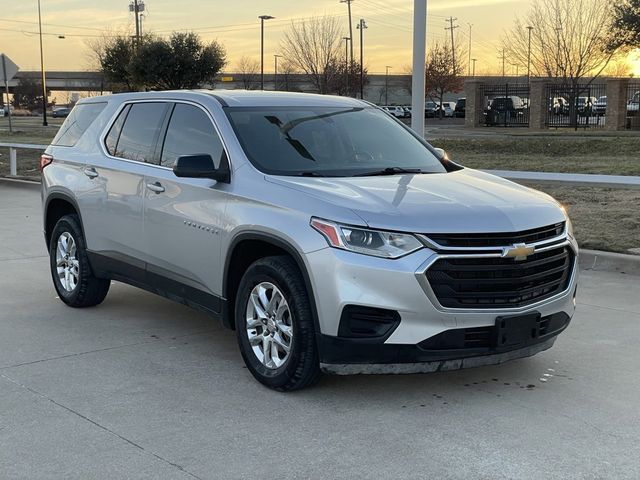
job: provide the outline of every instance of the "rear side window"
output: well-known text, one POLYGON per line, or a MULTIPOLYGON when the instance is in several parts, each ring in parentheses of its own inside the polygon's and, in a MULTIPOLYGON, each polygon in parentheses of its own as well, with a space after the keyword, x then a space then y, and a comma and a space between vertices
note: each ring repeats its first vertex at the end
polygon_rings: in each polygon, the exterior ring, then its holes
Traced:
POLYGON ((192 105, 182 104, 176 104, 166 134, 161 159, 162 166, 172 167, 179 156, 187 155, 206 154, 210 155, 214 161, 216 168, 219 166, 223 152, 223 145, 208 115, 201 109, 192 105))
POLYGON ((75 106, 61 127, 51 144, 58 146, 70 147, 74 146, 85 132, 104 109, 107 103, 83 103, 75 106))
POLYGON ((148 163, 157 163, 155 152, 157 143, 165 116, 169 104, 160 102, 138 103, 130 105, 127 113, 126 108, 117 119, 107 137, 106 142, 109 153, 117 157, 148 163))

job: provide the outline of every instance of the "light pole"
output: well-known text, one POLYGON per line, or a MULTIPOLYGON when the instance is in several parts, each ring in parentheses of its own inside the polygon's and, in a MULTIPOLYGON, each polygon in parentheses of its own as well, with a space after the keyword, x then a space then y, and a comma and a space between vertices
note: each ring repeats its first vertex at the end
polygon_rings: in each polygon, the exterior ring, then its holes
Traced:
POLYGON ((274 90, 278 90, 277 78, 278 72, 278 58, 282 58, 282 55, 275 54, 274 57, 274 63, 275 61, 274 68, 274 90))
POLYGON ((41 4, 40 0, 38 0, 38 8, 39 30, 40 55, 41 65, 42 84, 43 102, 43 126, 48 126, 46 108, 47 110, 47 97, 46 80, 44 64, 43 45, 42 33, 41 10, 41 4))
POLYGON ((473 58, 472 61, 473 66, 472 71, 472 76, 475 77, 475 71, 477 59, 475 58, 473 58))
POLYGON ((258 17, 261 21, 261 90, 264 90, 264 24, 265 20, 275 19, 275 17, 268 15, 262 15, 258 17))
POLYGON ((412 88, 412 106, 411 127, 421 138, 424 137, 426 82, 425 69, 426 71, 426 36, 427 14, 427 0, 414 0, 413 35, 413 65, 412 88))
POLYGON ((529 26, 527 27, 528 31, 528 50, 527 71, 527 77, 528 81, 530 79, 531 69, 531 43, 532 31, 534 28, 533 26, 529 26))
POLYGON ((391 67, 393 66, 386 66, 385 83, 385 105, 388 105, 388 81, 389 69, 393 68, 391 67))
POLYGON ((364 68, 363 63, 364 59, 363 50, 363 37, 364 29, 368 28, 366 24, 364 19, 360 19, 357 29, 359 29, 360 37, 360 98, 364 100, 364 68))
POLYGON ((342 37, 345 42, 345 95, 349 97, 349 45, 350 37, 342 37))

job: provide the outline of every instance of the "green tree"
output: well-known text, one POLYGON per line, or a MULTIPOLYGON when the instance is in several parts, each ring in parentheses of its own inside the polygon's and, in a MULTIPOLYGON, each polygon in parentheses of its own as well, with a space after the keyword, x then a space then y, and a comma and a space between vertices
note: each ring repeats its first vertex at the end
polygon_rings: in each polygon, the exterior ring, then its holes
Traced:
POLYGON ((136 86, 129 69, 130 64, 134 56, 135 52, 133 44, 129 38, 123 37, 116 37, 114 38, 108 38, 96 53, 98 57, 105 81, 109 83, 114 91, 119 91, 123 90, 128 91, 137 90, 136 86))
POLYGON ((205 44, 196 33, 188 33, 174 32, 168 40, 153 38, 148 39, 141 43, 135 51, 128 66, 128 70, 134 82, 147 88, 161 90, 174 89, 197 88, 207 83, 213 83, 215 76, 219 73, 226 63, 226 54, 223 46, 216 41, 205 44))
POLYGON ((627 49, 640 48, 640 0, 620 0, 614 5, 613 12, 612 33, 610 37, 609 46, 610 50, 615 50, 619 48, 627 49))

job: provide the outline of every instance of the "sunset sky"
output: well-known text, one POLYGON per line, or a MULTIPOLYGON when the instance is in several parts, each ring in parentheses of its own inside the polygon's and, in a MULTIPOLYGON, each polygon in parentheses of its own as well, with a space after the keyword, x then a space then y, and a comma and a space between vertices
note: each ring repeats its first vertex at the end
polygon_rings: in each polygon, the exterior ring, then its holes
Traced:
MULTIPOLYGON (((167 36, 173 30, 189 30, 197 32, 206 40, 218 39, 226 48, 229 65, 224 69, 231 72, 241 55, 259 56, 259 15, 268 14, 277 18, 266 23, 265 43, 268 71, 272 70, 273 53, 277 53, 282 34, 291 22, 314 15, 335 15, 344 25, 345 35, 348 35, 347 6, 336 0, 240 0, 231 1, 210 0, 147 0, 143 30, 167 36)), ((128 12, 129 0, 41 0, 42 8, 46 69, 51 70, 87 70, 91 67, 86 40, 106 34, 122 33, 134 29, 133 15, 128 12)), ((428 41, 449 39, 445 21, 448 16, 457 17, 457 40, 468 45, 469 23, 472 23, 472 56, 478 58, 476 73, 493 73, 499 70, 498 50, 503 30, 511 25, 513 18, 529 9, 530 0, 429 0, 428 41)), ((365 32, 365 63, 372 72, 383 72, 386 64, 392 66, 391 73, 402 73, 411 62, 412 0, 353 0, 352 8, 354 25, 360 17, 365 19, 369 28, 365 32)), ((4 0, 0 22, 0 52, 4 52, 24 70, 39 70, 39 48, 37 34, 37 0, 4 0)), ((634 63, 635 74, 640 76, 640 61, 634 63)), ((357 53, 357 31, 354 26, 355 47, 357 53)))

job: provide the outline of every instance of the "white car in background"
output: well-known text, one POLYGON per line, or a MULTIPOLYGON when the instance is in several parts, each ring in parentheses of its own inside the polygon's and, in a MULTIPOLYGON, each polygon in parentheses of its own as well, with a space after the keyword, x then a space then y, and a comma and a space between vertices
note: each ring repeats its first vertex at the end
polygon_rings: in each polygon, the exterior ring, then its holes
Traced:
POLYGON ((404 118, 406 114, 405 115, 405 110, 400 106, 384 106, 381 108, 391 115, 397 118, 404 118))
POLYGON ((455 113, 455 102, 442 102, 437 112, 437 116, 439 116, 439 113, 441 109, 444 113, 444 117, 453 117, 455 113))

